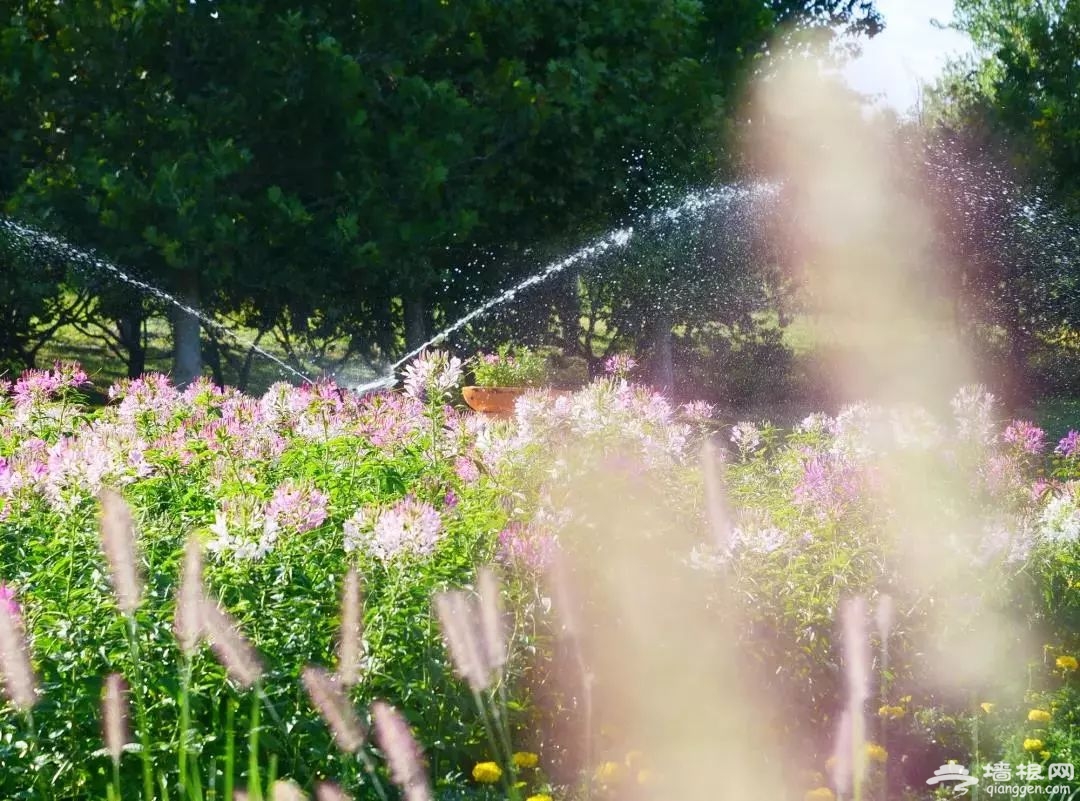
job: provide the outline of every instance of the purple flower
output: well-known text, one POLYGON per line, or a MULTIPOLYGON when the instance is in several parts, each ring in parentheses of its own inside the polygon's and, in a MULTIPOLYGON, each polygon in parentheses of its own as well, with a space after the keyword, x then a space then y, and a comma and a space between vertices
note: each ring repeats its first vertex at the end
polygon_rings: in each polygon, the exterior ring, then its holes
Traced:
POLYGON ((58 360, 54 362, 53 369, 54 374, 60 378, 61 386, 74 389, 89 384, 88 375, 82 367, 80 363, 76 361, 68 362, 58 360))
POLYGON ((460 381, 463 374, 463 366, 459 357, 452 357, 440 350, 422 353, 405 368, 404 386, 406 395, 422 402, 442 401, 460 381))
POLYGON ((13 389, 13 395, 17 404, 24 405, 39 401, 46 400, 60 390, 62 386, 61 378, 50 371, 38 370, 26 370, 16 382, 13 389))
POLYGON ((1059 442, 1055 449, 1055 453, 1067 457, 1071 457, 1076 454, 1080 445, 1080 433, 1075 430, 1070 430, 1059 442))
POLYGON ((1032 501, 1039 501, 1054 489, 1054 484, 1049 480, 1042 478, 1037 478, 1032 484, 1030 488, 1030 497, 1032 501))
POLYGON ((605 360, 604 365, 605 372, 615 377, 621 378, 625 378, 631 374, 637 367, 637 362, 633 357, 623 354, 616 354, 605 360))
POLYGON ((75 389, 89 383, 87 375, 78 362, 67 362, 56 361, 53 370, 26 370, 11 389, 17 405, 23 406, 46 400, 67 389, 75 389))
POLYGON ((705 423, 710 421, 715 416, 716 410, 715 406, 707 402, 698 400, 684 404, 680 407, 683 417, 695 423, 705 423))
POLYGON ((474 461, 465 457, 459 457, 455 460, 454 467, 455 473, 460 480, 467 484, 470 484, 480 479, 480 473, 479 469, 474 461))
POLYGON ((557 545, 553 536, 547 531, 534 525, 527 525, 516 521, 508 524, 498 536, 498 559, 509 565, 532 572, 540 572, 549 567, 555 555, 557 545))
POLYGON ((744 421, 732 426, 731 441, 739 448, 740 452, 747 453, 751 452, 758 448, 761 443, 762 439, 761 433, 755 424, 744 421))
POLYGON ((298 533, 304 533, 321 525, 327 519, 327 496, 317 489, 304 487, 291 481, 286 481, 277 487, 265 513, 266 518, 274 521, 280 529, 292 530, 298 533))
POLYGON ((1039 455, 1046 447, 1045 432, 1031 422, 1022 420, 1013 420, 1003 434, 1003 440, 1007 443, 1016 446, 1026 453, 1033 455, 1039 455))
POLYGON ((0 605, 3 605, 10 616, 17 619, 21 614, 21 609, 13 589, 5 583, 0 582, 0 605))
POLYGON ((361 509, 345 523, 345 551, 361 549, 370 551, 380 561, 388 563, 404 555, 427 556, 432 554, 441 539, 442 523, 440 515, 434 506, 408 496, 391 507, 375 511, 361 509))
POLYGON ((820 517, 839 516, 857 499, 863 487, 862 475, 858 467, 846 456, 839 454, 819 454, 811 451, 803 465, 803 476, 793 492, 797 505, 813 508, 820 517))

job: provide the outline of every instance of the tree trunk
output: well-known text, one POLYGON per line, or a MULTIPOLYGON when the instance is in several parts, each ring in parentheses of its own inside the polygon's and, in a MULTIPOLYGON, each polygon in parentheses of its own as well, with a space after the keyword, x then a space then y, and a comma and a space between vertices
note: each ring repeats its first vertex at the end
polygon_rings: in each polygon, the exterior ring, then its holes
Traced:
MULTIPOLYGON (((218 340, 214 337, 210 337, 208 341, 208 345, 206 357, 206 362, 210 367, 212 380, 215 385, 221 387, 225 385, 220 346, 218 340)), ((246 389, 246 385, 237 387, 242 390, 246 389)))
POLYGON ((651 365, 651 383, 658 389, 670 393, 674 386, 674 357, 673 350, 672 317, 669 310, 664 309, 658 314, 653 342, 651 365))
POLYGON ((565 284, 565 289, 556 295, 556 312, 559 318, 563 352, 569 354, 578 354, 581 350, 581 327, 582 308, 580 290, 577 276, 572 276, 565 284))
POLYGON ((406 345, 407 349, 411 351, 423 345, 428 340, 425 305, 422 293, 417 294, 404 300, 404 321, 406 345))
MULTIPOLYGON (((202 360, 200 334, 201 326, 198 318, 179 309, 174 309, 172 316, 174 362, 173 367, 173 380, 178 387, 185 387, 202 374, 202 360)), ((199 301, 197 274, 192 271, 187 271, 181 277, 180 290, 177 298, 187 306, 197 310, 199 301)))
POLYGON ((129 378, 137 378, 146 372, 146 350, 143 332, 145 317, 142 308, 137 308, 130 311, 122 317, 116 320, 116 325, 119 341, 127 353, 127 374, 129 378))

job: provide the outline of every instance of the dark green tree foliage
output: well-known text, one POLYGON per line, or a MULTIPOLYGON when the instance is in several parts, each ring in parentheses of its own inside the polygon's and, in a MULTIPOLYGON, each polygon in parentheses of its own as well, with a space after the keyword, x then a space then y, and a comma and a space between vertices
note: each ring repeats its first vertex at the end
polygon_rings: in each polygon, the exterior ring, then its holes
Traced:
MULTIPOLYGON (((0 199, 10 213, 36 220, 211 312, 287 336, 349 334, 351 350, 384 357, 429 332, 431 323, 462 311, 531 262, 518 256, 526 245, 574 240, 625 214, 628 203, 624 160, 633 152, 650 152, 669 184, 707 181, 726 160, 716 146, 737 102, 738 88, 781 24, 842 25, 872 33, 880 24, 870 2, 847 0, 620 1, 418 0, 392 4, 327 0, 302 5, 231 0, 76 0, 60 3, 6 2, 0 15, 2 148, 0 199), (448 280, 477 251, 493 254, 463 282, 448 280)), ((162 309, 122 288, 112 288, 100 309, 114 320, 118 341, 162 309)), ((177 348, 192 346, 190 329, 177 348)))
POLYGON ((953 260, 960 319, 981 349, 999 361, 1005 386, 1012 384, 1014 397, 1031 393, 1037 379, 1050 380, 1050 388, 1075 389, 1061 385, 1062 357, 1073 347, 1068 332, 1080 322, 1080 275, 1075 262, 1080 243, 1077 213, 1080 209, 1080 74, 1074 64, 1080 49, 1080 3, 1073 0, 959 0, 956 5, 956 26, 970 34, 978 47, 977 57, 952 65, 945 79, 930 94, 930 116, 935 124, 927 166, 936 166, 937 199, 946 201, 941 219, 953 260))

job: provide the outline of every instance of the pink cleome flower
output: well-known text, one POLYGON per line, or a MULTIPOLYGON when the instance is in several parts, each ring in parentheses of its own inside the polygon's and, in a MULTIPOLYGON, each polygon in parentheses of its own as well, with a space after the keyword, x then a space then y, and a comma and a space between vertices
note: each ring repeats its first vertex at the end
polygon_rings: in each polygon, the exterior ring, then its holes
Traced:
POLYGON ((637 361, 631 356, 624 354, 617 354, 608 358, 604 363, 605 372, 612 376, 625 378, 636 369, 638 365, 637 361))
POLYGON ((1046 446, 1045 431, 1028 421, 1020 420, 1014 420, 1008 426, 1001 437, 1006 443, 1016 446, 1025 453, 1036 455, 1042 453, 1046 446))
POLYGON ((475 483, 480 477, 480 472, 475 462, 467 457, 461 456, 456 459, 454 463, 454 469, 455 473, 460 480, 467 484, 475 483))
POLYGON ((459 383, 463 375, 463 364, 459 358, 440 351, 424 352, 405 367, 404 387, 405 395, 425 403, 434 400, 441 400, 459 383))
POLYGON ((1080 451, 1080 433, 1075 430, 1070 430, 1059 442, 1055 449, 1055 453, 1066 457, 1071 457, 1080 451))
POLYGON ((442 538, 443 531, 441 515, 433 506, 410 495, 390 507, 376 510, 361 509, 345 522, 345 551, 366 550, 385 564, 403 556, 429 556, 434 552, 442 538))
POLYGON ((324 522, 328 515, 327 510, 328 496, 317 489, 303 486, 291 480, 287 480, 278 486, 266 509, 266 517, 274 521, 282 529, 303 533, 316 528, 324 522))
POLYGON ((12 618, 18 619, 21 614, 21 608, 16 598, 14 590, 7 584, 0 582, 0 604, 12 618))
POLYGON ((514 521, 508 524, 498 535, 498 559, 504 563, 528 571, 543 571, 551 565, 558 547, 554 537, 547 531, 537 526, 514 521))

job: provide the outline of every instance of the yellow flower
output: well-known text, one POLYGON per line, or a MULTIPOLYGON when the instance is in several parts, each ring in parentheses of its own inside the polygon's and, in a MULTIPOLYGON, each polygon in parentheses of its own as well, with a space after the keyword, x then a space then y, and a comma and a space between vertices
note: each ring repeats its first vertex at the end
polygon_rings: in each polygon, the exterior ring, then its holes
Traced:
POLYGON ((1039 709, 1031 709, 1029 712, 1027 717, 1028 721, 1040 723, 1048 723, 1051 719, 1051 713, 1047 711, 1039 709))
POLYGON ((1051 757, 1050 751, 1046 750, 1044 750, 1040 752, 1040 756, 1042 760, 1047 760, 1051 757))
POLYGON ((1023 745, 1023 749, 1030 752, 1041 751, 1045 745, 1043 741, 1039 739, 1029 738, 1024 740, 1023 745))
POLYGON ((520 769, 529 769, 534 768, 538 765, 539 759, 537 754, 530 752, 517 752, 512 755, 512 761, 515 768, 520 769))
POLYGON ((632 768, 637 764, 644 760, 644 753, 639 750, 632 750, 627 753, 624 760, 626 766, 632 768))
POLYGON ((647 785, 653 783, 655 776, 653 772, 647 769, 643 769, 637 772, 636 782, 641 785, 647 785))
POLYGON ((1056 658, 1056 666, 1058 669, 1070 671, 1076 671, 1080 665, 1076 657, 1069 655, 1063 655, 1056 658))
POLYGON ((603 784, 614 783, 620 779, 622 772, 622 767, 618 762, 609 761, 603 763, 597 768, 595 776, 596 780, 603 784))
POLYGON ((879 717, 895 720, 905 717, 906 711, 902 706, 893 706, 885 705, 879 708, 878 713, 879 717))
POLYGON ((804 797, 804 801, 834 801, 835 796, 831 789, 823 786, 807 792, 804 797))
POLYGON ((537 794, 527 798, 526 801, 553 801, 552 795, 546 794, 537 794))
POLYGON ((499 781, 502 776, 502 770, 496 762, 482 762, 475 765, 472 772, 472 776, 477 782, 485 784, 493 784, 499 781))
POLYGON ((988 702, 983 702, 980 706, 986 714, 991 714, 996 706, 994 703, 988 702))
POLYGON ((866 743, 866 754, 869 760, 879 763, 884 763, 887 758, 887 751, 880 745, 873 743, 866 743))

